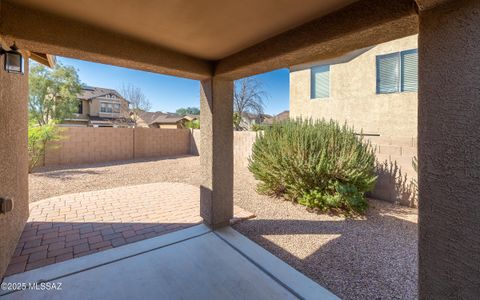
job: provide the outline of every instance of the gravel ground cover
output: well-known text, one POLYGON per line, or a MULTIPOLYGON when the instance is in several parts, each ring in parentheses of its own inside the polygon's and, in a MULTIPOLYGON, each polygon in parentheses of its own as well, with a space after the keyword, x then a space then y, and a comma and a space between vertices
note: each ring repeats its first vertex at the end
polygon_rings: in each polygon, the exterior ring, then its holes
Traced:
MULTIPOLYGON (((310 213, 302 206, 256 193, 254 188, 256 183, 252 175, 245 169, 237 169, 235 173, 235 183, 234 194, 235 204, 255 214, 256 218, 238 223, 233 227, 312 279, 330 290, 343 299, 417 299, 417 210, 394 205, 381 201, 369 199, 370 208, 366 216, 352 219, 341 217, 310 213)), ((58 168, 40 168, 30 175, 30 200, 33 201, 63 194, 104 189, 121 186, 164 181, 175 182, 183 182, 199 186, 201 180, 199 157, 187 157, 175 157, 157 160, 140 160, 124 162, 96 164, 58 168)))

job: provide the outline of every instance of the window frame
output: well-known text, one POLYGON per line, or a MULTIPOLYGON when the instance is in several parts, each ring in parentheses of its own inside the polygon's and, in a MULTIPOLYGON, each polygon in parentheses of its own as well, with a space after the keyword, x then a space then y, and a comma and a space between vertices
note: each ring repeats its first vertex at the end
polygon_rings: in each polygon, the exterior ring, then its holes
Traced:
POLYGON ((310 70, 310 100, 327 100, 331 98, 331 64, 324 64, 320 65, 316 65, 311 67, 310 70), (328 70, 323 72, 328 72, 328 96, 322 97, 316 97, 316 93, 314 93, 315 86, 314 71, 316 69, 324 68, 325 67, 329 68, 328 69, 328 70))
MULTIPOLYGON (((418 48, 411 49, 395 52, 385 54, 377 55, 376 58, 376 66, 375 64, 376 72, 376 94, 379 95, 385 94, 406 93, 418 93, 418 83, 417 86, 417 90, 415 91, 408 90, 404 90, 404 76, 403 59, 405 54, 412 53, 417 53, 417 61, 418 59, 418 48), (397 73, 397 82, 396 91, 384 92, 380 91, 379 61, 381 58, 390 57, 396 56, 398 68, 397 73)), ((418 79, 418 68, 417 70, 417 81, 418 79)))
POLYGON ((403 93, 411 93, 413 92, 418 93, 418 48, 414 48, 414 49, 405 50, 400 52, 400 69, 401 67, 400 76, 400 92, 403 93), (405 79, 404 72, 404 67, 403 69, 404 61, 404 55, 409 54, 413 54, 411 53, 416 53, 417 55, 417 83, 416 90, 414 91, 409 90, 405 90, 405 86, 404 85, 405 82, 404 77, 405 79))
POLYGON ((113 104, 108 102, 100 102, 100 113, 108 114, 112 114, 113 112, 113 104))

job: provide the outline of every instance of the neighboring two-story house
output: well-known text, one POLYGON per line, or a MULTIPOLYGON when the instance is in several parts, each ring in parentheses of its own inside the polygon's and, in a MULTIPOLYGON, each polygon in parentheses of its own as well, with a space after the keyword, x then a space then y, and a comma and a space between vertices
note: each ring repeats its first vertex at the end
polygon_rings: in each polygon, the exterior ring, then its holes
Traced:
POLYGON ((62 122, 62 126, 78 126, 101 127, 130 127, 132 123, 129 117, 129 102, 120 95, 116 90, 96 87, 84 86, 81 92, 78 96, 78 112, 71 118, 67 119, 62 122))
POLYGON ((397 179, 406 174, 416 176, 412 166, 412 159, 417 153, 417 117, 418 103, 417 88, 418 84, 417 71, 417 36, 414 35, 352 52, 340 57, 303 65, 295 66, 290 69, 290 118, 332 119, 353 126, 358 133, 362 132, 377 146, 377 158, 379 162, 385 162, 384 167, 385 174, 379 178, 379 187, 391 185, 382 191, 377 191, 377 197, 392 200, 405 201, 405 194, 399 195, 398 189, 404 182, 399 184, 397 179))

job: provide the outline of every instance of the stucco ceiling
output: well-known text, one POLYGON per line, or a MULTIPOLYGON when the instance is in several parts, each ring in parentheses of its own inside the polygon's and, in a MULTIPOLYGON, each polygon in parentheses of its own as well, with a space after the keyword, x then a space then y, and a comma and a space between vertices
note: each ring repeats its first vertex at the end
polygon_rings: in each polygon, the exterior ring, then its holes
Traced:
POLYGON ((13 0, 12 2, 58 15, 64 16, 118 33, 149 42, 183 53, 204 59, 217 60, 239 51, 287 30, 295 27, 352 3, 357 0, 199 0, 163 0, 159 1, 149 0, 78 0, 74 1, 56 0, 13 0))

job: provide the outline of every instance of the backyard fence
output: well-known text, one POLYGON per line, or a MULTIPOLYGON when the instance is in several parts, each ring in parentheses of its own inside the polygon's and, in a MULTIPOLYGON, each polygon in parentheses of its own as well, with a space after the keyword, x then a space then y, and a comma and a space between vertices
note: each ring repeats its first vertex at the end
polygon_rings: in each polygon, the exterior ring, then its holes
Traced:
POLYGON ((154 157, 186 155, 190 153, 190 130, 186 129, 167 129, 145 128, 105 128, 83 127, 63 127, 61 140, 52 144, 47 148, 44 159, 44 166, 75 164, 91 163, 154 157))
MULTIPOLYGON (((139 128, 104 128, 82 127, 63 128, 63 138, 49 147, 45 153, 44 166, 92 163, 155 157, 189 155, 200 155, 200 129, 177 129, 139 128)), ((376 149, 378 180, 375 188, 371 193, 372 197, 379 199, 411 206, 416 205, 416 188, 413 182, 417 176, 412 166, 412 158, 417 155, 417 141, 415 137, 398 137, 372 136, 367 138, 376 149)), ((234 168, 244 168, 248 166, 248 159, 252 151, 252 146, 256 138, 256 132, 241 131, 243 132, 234 132, 234 168)))

